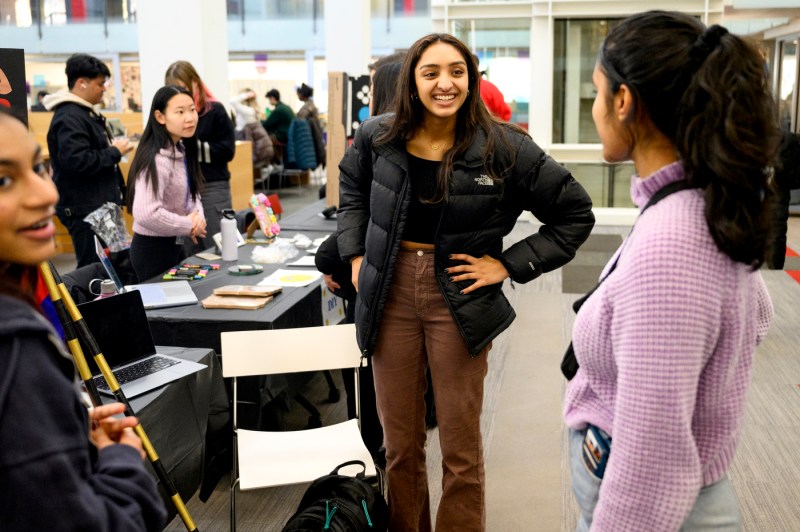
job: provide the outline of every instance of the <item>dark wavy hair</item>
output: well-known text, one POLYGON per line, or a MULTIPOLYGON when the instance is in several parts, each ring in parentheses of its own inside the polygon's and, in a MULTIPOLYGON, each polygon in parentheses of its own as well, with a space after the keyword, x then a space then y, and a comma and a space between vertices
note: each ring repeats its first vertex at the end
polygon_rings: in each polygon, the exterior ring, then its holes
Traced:
POLYGON ((779 142, 776 113, 761 55, 755 46, 718 25, 707 28, 694 17, 677 12, 651 11, 629 17, 607 35, 598 57, 598 66, 608 78, 610 101, 623 84, 630 90, 635 106, 627 128, 629 148, 636 140, 630 122, 646 115, 659 131, 674 143, 692 186, 703 189, 706 201, 705 217, 717 247, 734 260, 757 268, 763 263, 768 248, 772 207, 768 169, 774 163, 779 142))
MULTIPOLYGON (((192 94, 185 88, 175 85, 168 85, 159 89, 155 94, 151 105, 149 117, 128 173, 126 205, 132 210, 136 188, 137 178, 141 172, 145 171, 145 178, 157 195, 159 184, 155 156, 162 148, 171 147, 174 151, 178 147, 173 143, 165 125, 159 123, 155 117, 156 110, 164 114, 170 100, 178 94, 184 94, 192 98, 192 94)), ((198 151, 196 134, 183 140, 191 196, 195 201, 202 188, 204 181, 198 160, 198 151)))
POLYGON ((437 190, 430 203, 446 202, 449 182, 453 172, 453 161, 472 145, 479 130, 484 130, 486 137, 483 153, 483 161, 487 174, 495 181, 501 182, 514 165, 514 153, 509 134, 512 130, 528 135, 523 130, 516 126, 502 122, 491 115, 486 108, 479 94, 480 76, 477 65, 469 48, 454 36, 443 33, 434 33, 418 39, 408 51, 402 66, 394 106, 395 114, 386 116, 381 122, 386 128, 375 141, 377 145, 387 143, 398 137, 409 141, 423 125, 424 107, 418 98, 414 72, 422 54, 432 45, 440 42, 453 46, 463 58, 467 66, 469 95, 457 113, 454 143, 444 155, 437 177, 437 190))
POLYGON ((398 80, 403 66, 401 62, 383 64, 376 69, 373 80, 372 94, 373 114, 376 116, 387 112, 394 111, 395 102, 395 98, 398 92, 398 80))

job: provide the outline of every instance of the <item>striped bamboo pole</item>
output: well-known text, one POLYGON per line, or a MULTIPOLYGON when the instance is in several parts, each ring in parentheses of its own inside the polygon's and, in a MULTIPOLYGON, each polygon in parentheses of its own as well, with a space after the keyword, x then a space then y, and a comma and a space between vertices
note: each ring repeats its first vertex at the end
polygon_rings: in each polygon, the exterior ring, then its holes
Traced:
MULTIPOLYGON (((69 315, 70 320, 88 348, 116 400, 125 406, 125 415, 134 417, 135 413, 104 357, 96 341, 71 296, 52 263, 48 262, 41 265, 46 280, 47 276, 43 270, 48 270, 57 287, 64 305, 69 315)), ((189 532, 197 532, 197 528, 190 515, 182 499, 141 424, 135 425, 134 430, 141 440, 147 456, 162 485, 168 493, 186 527, 189 532)), ((81 350, 80 355, 83 359, 83 364, 88 372, 88 366, 81 350)), ((76 365, 80 367, 81 363, 76 360, 76 365)))

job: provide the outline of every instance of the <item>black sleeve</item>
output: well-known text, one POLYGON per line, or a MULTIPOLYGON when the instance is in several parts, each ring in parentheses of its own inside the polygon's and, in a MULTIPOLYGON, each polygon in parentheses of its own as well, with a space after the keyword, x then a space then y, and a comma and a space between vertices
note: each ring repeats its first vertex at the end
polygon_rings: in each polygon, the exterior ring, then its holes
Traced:
POLYGON ((218 102, 214 102, 211 109, 208 112, 208 118, 211 122, 211 128, 204 128, 203 139, 198 139, 198 146, 200 162, 222 165, 232 160, 235 153, 235 133, 234 126, 223 105, 218 102))
POLYGON ((338 245, 340 257, 345 261, 364 254, 366 233, 370 215, 369 205, 372 177, 371 150, 369 138, 364 132, 368 127, 369 121, 365 121, 356 132, 353 144, 348 149, 339 165, 340 172, 339 185, 339 209, 337 213, 338 245))
POLYGON ((538 232, 518 242, 503 252, 500 258, 514 281, 524 283, 564 265, 573 259, 578 248, 588 237, 594 225, 591 200, 587 192, 575 180, 569 171, 544 153, 529 137, 525 137, 518 151, 514 174, 510 184, 512 196, 521 208, 529 211, 543 223, 538 232))
POLYGON ((334 233, 321 244, 315 254, 315 264, 318 270, 322 273, 328 275, 334 274, 342 263, 339 255, 337 243, 337 233, 334 233))
POLYGON ((58 140, 58 148, 56 153, 50 153, 51 157, 57 158, 60 167, 65 174, 74 175, 94 175, 114 166, 120 161, 121 157, 119 150, 109 145, 99 149, 96 146, 93 127, 84 120, 74 120, 68 115, 57 121, 55 134, 58 140))

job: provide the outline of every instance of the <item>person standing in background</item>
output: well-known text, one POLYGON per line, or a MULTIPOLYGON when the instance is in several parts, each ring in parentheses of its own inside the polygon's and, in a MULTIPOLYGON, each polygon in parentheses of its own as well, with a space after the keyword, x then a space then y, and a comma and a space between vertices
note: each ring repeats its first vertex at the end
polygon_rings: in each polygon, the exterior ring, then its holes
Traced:
POLYGON ((326 164, 326 152, 322 126, 319 117, 319 112, 313 101, 313 88, 303 83, 297 90, 297 97, 304 104, 296 115, 297 118, 304 119, 309 123, 314 143, 314 149, 318 164, 324 167, 326 164))
POLYGON ((774 163, 779 139, 775 106, 760 54, 753 45, 718 25, 707 27, 695 16, 677 12, 651 11, 628 17, 610 30, 599 51, 592 79, 597 92, 591 113, 608 163, 632 160, 636 169, 631 185, 631 198, 641 211, 635 226, 604 272, 604 279, 580 307, 573 326, 573 349, 579 366, 567 386, 563 416, 569 432, 572 485, 580 511, 577 531, 740 531, 743 519, 728 475, 746 415, 745 401, 756 347, 765 336, 775 313, 759 270, 769 250, 772 212, 768 167, 774 163))
POLYGON ((297 118, 307 119, 312 118, 315 120, 319 121, 319 113, 316 106, 313 101, 313 88, 303 83, 298 87, 296 92, 298 98, 303 104, 300 110, 296 114, 297 118))
POLYGON ((230 172, 227 164, 233 159, 235 152, 235 134, 233 124, 223 105, 215 99, 203 82, 194 67, 188 61, 177 61, 168 67, 165 76, 165 85, 178 85, 188 90, 193 96, 198 116, 196 134, 200 167, 205 183, 201 199, 206 221, 206 237, 198 240, 200 245, 193 246, 193 250, 200 250, 214 246, 212 236, 220 232, 221 210, 232 208, 232 199, 230 187, 230 172))
MULTIPOLYGON (((512 114, 511 109, 505 101, 505 99, 498 87, 485 78, 486 70, 480 72, 481 77, 480 82, 480 92, 481 98, 484 102, 488 110, 495 116, 506 122, 510 121, 512 114)), ((479 56, 473 54, 475 62, 479 63, 479 56)))
POLYGON ((130 255, 132 264, 139 281, 144 282, 177 264, 186 257, 184 240, 188 238, 195 242, 206 235, 206 224, 200 194, 203 182, 197 155, 197 143, 194 137, 198 119, 192 95, 184 88, 177 86, 167 86, 158 90, 153 98, 149 118, 130 168, 127 205, 134 218, 130 255))
POLYGON ((46 112, 47 108, 43 105, 43 98, 49 95, 48 91, 42 90, 37 93, 36 102, 31 108, 31 112, 46 112))
POLYGON ((58 218, 67 229, 73 242, 78 267, 99 261, 95 251, 93 229, 83 218, 107 202, 122 204, 125 187, 123 177, 118 165, 122 156, 134 149, 127 138, 114 139, 104 116, 94 108, 102 102, 110 72, 107 66, 97 58, 86 54, 73 54, 66 63, 68 89, 59 91, 44 98, 44 107, 55 112, 47 135, 47 141, 54 180, 60 196, 57 212, 58 218))

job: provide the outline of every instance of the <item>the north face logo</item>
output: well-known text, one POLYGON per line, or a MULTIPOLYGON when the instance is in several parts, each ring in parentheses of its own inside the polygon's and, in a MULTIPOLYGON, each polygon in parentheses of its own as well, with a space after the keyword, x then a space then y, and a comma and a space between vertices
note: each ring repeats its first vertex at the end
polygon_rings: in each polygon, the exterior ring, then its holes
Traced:
POLYGON ((489 176, 481 174, 480 177, 475 177, 475 182, 479 185, 488 186, 492 186, 494 183, 492 179, 489 176))

